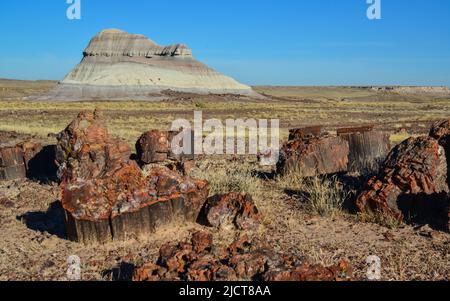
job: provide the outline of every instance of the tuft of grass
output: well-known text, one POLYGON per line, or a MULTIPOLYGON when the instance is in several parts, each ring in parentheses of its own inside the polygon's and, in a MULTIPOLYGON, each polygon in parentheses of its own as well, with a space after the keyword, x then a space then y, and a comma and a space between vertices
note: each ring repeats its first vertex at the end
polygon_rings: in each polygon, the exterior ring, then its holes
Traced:
POLYGON ((276 183, 279 188, 285 190, 294 190, 298 191, 302 190, 304 184, 305 178, 304 173, 302 169, 299 165, 296 165, 286 171, 286 173, 277 176, 276 179, 276 183))
POLYGON ((345 191, 341 182, 335 177, 329 178, 316 176, 306 179, 303 185, 303 190, 305 194, 305 200, 307 204, 313 212, 321 216, 334 216, 342 212, 343 205, 348 196, 348 192, 345 191))
POLYGON ((230 163, 223 166, 211 168, 196 171, 191 175, 198 178, 206 179, 209 183, 210 187, 210 195, 224 194, 234 192, 251 195, 254 199, 258 199, 262 197, 262 180, 256 176, 251 166, 247 164, 230 163))

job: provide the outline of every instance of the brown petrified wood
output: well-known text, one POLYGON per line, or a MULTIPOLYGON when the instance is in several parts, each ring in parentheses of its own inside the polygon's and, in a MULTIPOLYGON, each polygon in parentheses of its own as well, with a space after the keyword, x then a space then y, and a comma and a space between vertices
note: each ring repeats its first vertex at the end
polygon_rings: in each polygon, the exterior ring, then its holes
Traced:
POLYGON ((313 265, 292 255, 272 250, 268 248, 261 248, 255 247, 247 236, 242 236, 228 248, 214 247, 211 234, 200 232, 196 232, 190 242, 180 242, 176 244, 166 244, 161 247, 158 263, 148 263, 135 270, 133 278, 134 281, 180 280, 195 281, 218 281, 255 280, 284 281, 325 281, 352 280, 352 269, 349 263, 342 260, 337 266, 325 267, 318 265, 313 265))
POLYGON ((280 159, 277 165, 277 171, 282 174, 297 168, 300 169, 305 177, 319 175, 337 173, 347 171, 349 150, 348 142, 339 137, 324 136, 326 137, 317 137, 306 139, 298 139, 289 141, 283 145, 280 154, 280 159))
MULTIPOLYGON (((168 158, 172 160, 179 161, 191 161, 195 159, 196 157, 194 151, 194 131, 192 130, 186 129, 181 129, 178 131, 169 131, 168 133, 169 147, 168 158), (172 150, 172 143, 176 143, 174 141, 175 137, 181 134, 183 135, 187 134, 188 133, 190 134, 185 136, 188 138, 187 136, 190 136, 190 148, 188 144, 186 147, 187 152, 184 152, 180 154, 175 154, 172 150)), ((184 143, 188 143, 189 142, 183 140, 177 145, 181 148, 184 148, 184 143)))
POLYGON ((138 157, 141 162, 145 164, 156 163, 165 161, 168 157, 169 147, 168 132, 163 132, 155 130, 152 130, 145 133, 141 136, 136 144, 136 149, 138 157))
POLYGON ((307 262, 301 264, 301 265, 291 268, 280 268, 269 272, 264 275, 264 280, 267 281, 346 281, 353 272, 351 267, 348 261, 342 260, 337 265, 329 267, 325 267, 320 265, 314 265, 307 262))
POLYGON ((370 180, 363 191, 356 200, 356 204, 359 210, 363 212, 377 212, 400 220, 404 218, 403 210, 399 206, 400 197, 406 199, 409 207, 414 205, 414 203, 425 201, 431 204, 435 198, 430 197, 433 195, 438 195, 449 190, 446 182, 447 172, 447 164, 443 149, 436 140, 430 137, 420 137, 418 138, 411 138, 403 142, 394 148, 389 154, 381 169, 379 174, 370 180))
POLYGON ((31 141, 27 141, 16 143, 0 143, 0 180, 6 180, 23 179, 27 177, 27 173, 29 170, 29 163, 37 153, 39 153, 42 149, 42 145, 39 143, 29 140, 31 141))
POLYGON ((321 134, 322 130, 322 126, 310 126, 312 127, 307 127, 292 129, 289 130, 289 140, 304 139, 315 137, 319 137, 321 134))
POLYGON ((251 229, 256 227, 260 218, 260 215, 250 195, 242 195, 238 193, 231 193, 223 195, 217 195, 209 198, 205 204, 200 217, 206 221, 207 225, 218 228, 229 228, 231 227, 243 230, 251 229))
MULTIPOLYGON (((450 188, 450 119, 444 121, 438 122, 433 125, 430 131, 430 136, 438 140, 439 144, 444 148, 447 161, 447 182, 450 188)), ((448 224, 448 230, 450 233, 450 193, 448 199, 448 220, 447 218, 448 224)))
POLYGON ((346 140, 349 144, 349 156, 348 171, 355 172, 367 172, 376 171, 379 169, 380 165, 385 159, 390 150, 390 142, 388 133, 373 130, 373 126, 365 126, 365 127, 337 129, 338 136, 346 140))
POLYGON ((24 178, 26 177, 26 169, 22 149, 16 146, 0 146, 0 180, 10 180, 24 178))
POLYGON ((110 137, 99 112, 92 113, 83 112, 60 134, 57 150, 61 178, 62 202, 67 218, 67 232, 69 239, 85 243, 102 243, 113 240, 123 240, 133 237, 145 237, 160 227, 177 219, 195 221, 208 195, 208 185, 206 181, 194 180, 164 168, 154 168, 146 178, 136 163, 130 159, 130 147, 122 141, 110 137))
MULTIPOLYGON (((190 153, 175 154, 172 150, 172 141, 177 135, 183 132, 183 130, 177 131, 165 131, 151 130, 141 135, 141 136, 136 143, 136 149, 138 158, 141 164, 147 164, 165 162, 168 159, 178 161, 188 161, 194 159, 193 138, 193 133, 191 130, 191 144, 190 153)), ((182 143, 180 143, 179 147, 183 147, 182 143)))

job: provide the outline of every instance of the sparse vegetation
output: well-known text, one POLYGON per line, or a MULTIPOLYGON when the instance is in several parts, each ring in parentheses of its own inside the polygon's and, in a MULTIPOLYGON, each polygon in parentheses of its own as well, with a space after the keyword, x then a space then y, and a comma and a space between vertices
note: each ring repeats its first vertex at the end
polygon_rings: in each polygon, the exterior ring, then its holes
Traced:
POLYGON ((403 225, 403 222, 395 218, 378 211, 373 212, 359 213, 358 213, 357 217, 360 222, 373 223, 386 227, 393 230, 397 229, 403 225))
MULTIPOLYGON (((356 278, 365 279, 367 255, 379 255, 383 263, 382 280, 448 280, 449 271, 448 258, 448 234, 444 232, 433 233, 432 237, 420 235, 415 228, 380 214, 359 215, 341 214, 343 202, 349 195, 337 178, 323 177, 304 178, 300 167, 274 179, 260 176, 259 167, 253 157, 223 158, 207 158, 197 161, 199 166, 190 176, 207 179, 210 183, 211 195, 234 191, 252 196, 262 216, 261 226, 255 233, 256 241, 264 246, 268 245, 277 250, 287 251, 310 258, 316 264, 331 265, 344 258, 349 259, 354 267, 356 278)), ((340 127, 373 123, 379 128, 398 133, 391 136, 391 142, 398 143, 411 136, 428 131, 429 123, 449 117, 450 98, 435 99, 427 96, 382 95, 346 89, 332 88, 322 93, 319 88, 257 88, 257 90, 280 97, 276 100, 250 101, 236 97, 204 95, 187 95, 165 102, 87 102, 65 103, 20 101, 18 96, 26 96, 40 89, 39 83, 32 83, 29 90, 25 82, 13 88, 0 82, 0 112, 0 130, 14 130, 20 134, 34 134, 52 144, 56 140, 46 134, 60 132, 82 109, 91 110, 99 106, 104 111, 111 134, 125 139, 132 146, 142 133, 150 129, 167 129, 173 119, 181 118, 192 120, 192 110, 203 110, 204 119, 212 117, 224 120, 228 118, 280 118, 282 139, 287 138, 287 128, 321 124, 329 131, 340 127), (405 133, 398 131, 405 128, 405 133)), ((51 206, 59 197, 60 191, 57 185, 42 185, 29 181, 0 182, 0 224, 4 239, 0 241, 0 280, 64 280, 67 268, 66 259, 71 254, 79 255, 83 263, 83 280, 112 280, 104 273, 121 262, 129 262, 137 265, 157 260, 159 247, 164 243, 183 240, 195 230, 205 230, 213 233, 215 242, 227 247, 241 232, 215 231, 197 224, 176 224, 141 241, 115 242, 94 248, 76 244, 54 235, 51 206), (44 231, 39 231, 16 217, 29 216, 44 231)), ((353 178, 366 176, 354 174, 353 178)))
POLYGON ((193 173, 193 176, 208 180, 210 185, 210 195, 223 194, 231 192, 237 192, 243 194, 250 194, 254 199, 258 199, 261 197, 262 189, 262 182, 254 173, 252 166, 248 164, 234 163, 229 163, 220 167, 216 166, 213 168, 207 168, 193 173))
POLYGON ((348 196, 348 193, 344 191, 342 183, 335 177, 331 177, 331 178, 315 176, 307 179, 304 183, 303 188, 305 195, 305 200, 307 204, 313 212, 322 216, 334 216, 342 211, 344 202, 348 196))
POLYGON ((279 188, 284 190, 299 191, 303 189, 303 187, 305 179, 304 174, 300 166, 296 165, 291 168, 283 174, 276 177, 276 183, 279 188))

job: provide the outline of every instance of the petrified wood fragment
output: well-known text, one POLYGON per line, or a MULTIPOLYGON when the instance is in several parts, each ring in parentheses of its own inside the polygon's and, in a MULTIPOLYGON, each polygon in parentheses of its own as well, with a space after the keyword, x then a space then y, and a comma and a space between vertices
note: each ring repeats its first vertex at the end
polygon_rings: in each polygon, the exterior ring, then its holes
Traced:
POLYGON ((177 219, 181 219, 194 222, 208 195, 208 185, 206 181, 194 180, 164 168, 151 170, 149 177, 144 177, 141 170, 134 161, 129 160, 130 149, 124 142, 111 138, 108 134, 101 116, 97 111, 93 114, 85 112, 80 114, 59 137, 58 151, 59 155, 60 172, 63 180, 61 184, 62 196, 62 203, 67 215, 67 230, 69 239, 85 243, 102 243, 113 240, 123 240, 133 237, 143 238, 147 236, 158 228, 177 219))
POLYGON ((165 161, 168 157, 169 147, 168 132, 163 132, 155 130, 152 130, 145 133, 141 136, 136 144, 136 149, 138 157, 141 162, 145 164, 156 163, 165 161))
POLYGON ((101 111, 96 110, 94 113, 86 112, 81 112, 71 123, 65 130, 58 135, 58 141, 56 153, 56 157, 59 167, 58 174, 61 180, 84 179, 89 179, 110 176, 123 165, 128 163, 131 155, 131 149, 129 145, 122 141, 111 137, 108 133, 101 111))
POLYGON ((184 143, 190 143, 189 151, 177 154, 172 150, 172 145, 173 139, 183 131, 164 131, 152 130, 143 134, 136 143, 136 149, 138 158, 142 164, 147 164, 164 162, 165 160, 169 159, 182 162, 180 161, 192 160, 194 157, 194 146, 193 142, 194 136, 193 131, 190 131, 190 139, 186 142, 184 139, 179 141, 178 146, 183 149, 184 143))
POLYGON ((0 146, 0 180, 10 180, 24 178, 26 177, 26 168, 22 149, 17 146, 0 146))
POLYGON ((212 237, 209 233, 196 232, 190 242, 180 242, 176 244, 166 244, 161 247, 158 263, 148 263, 135 270, 133 278, 134 281, 182 280, 195 281, 214 281, 259 280, 282 281, 304 281, 308 280, 323 281, 348 280, 352 279, 352 269, 349 263, 342 260, 337 266, 325 267, 318 265, 313 265, 292 255, 274 251, 268 248, 260 248, 253 246, 246 236, 241 237, 228 248, 213 247, 212 237), (195 239, 199 236, 203 239, 195 239))
MULTIPOLYGON (((430 131, 430 136, 438 140, 441 146, 444 148, 447 161, 447 182, 450 188, 450 120, 446 120, 444 121, 438 122, 433 125, 430 131)), ((447 213, 448 219, 448 230, 450 233, 450 194, 448 197, 448 215, 447 213)))
POLYGON ((443 192, 448 191, 448 186, 446 182, 447 172, 447 164, 443 149, 434 138, 426 137, 420 137, 418 138, 411 138, 403 142, 394 148, 389 154, 381 169, 379 174, 370 180, 363 191, 356 200, 356 204, 360 211, 365 212, 378 212, 401 220, 404 216, 402 211, 399 207, 399 197, 406 195, 412 196, 409 200, 410 203, 429 200, 432 203, 430 196, 443 192))
POLYGON ((22 179, 26 178, 29 170, 29 163, 35 156, 38 153, 42 150, 42 145, 39 143, 30 140, 30 141, 9 144, 5 143, 0 144, 0 180, 5 180, 22 179))
POLYGON ((307 262, 293 268, 281 268, 270 271, 264 275, 264 281, 345 281, 349 279, 349 275, 352 275, 353 271, 348 261, 342 260, 337 265, 329 267, 325 267, 320 265, 313 265, 307 262))
POLYGON ((291 140, 284 144, 281 150, 280 159, 277 165, 277 171, 282 174, 286 173, 290 170, 300 169, 305 177, 326 174, 330 174, 347 171, 349 148, 348 142, 339 137, 317 137, 315 138, 291 140))
POLYGON ((337 129, 338 136, 346 140, 349 144, 349 156, 348 171, 356 172, 357 171, 362 172, 369 171, 377 171, 380 165, 385 159, 390 149, 389 133, 374 131, 372 126, 366 126, 367 127, 337 129))
POLYGON ((289 140, 306 139, 320 136, 322 131, 322 126, 310 126, 312 127, 307 127, 294 129, 290 129, 289 132, 289 140))
POLYGON ((227 228, 234 227, 242 230, 255 228, 260 218, 260 215, 250 195, 242 195, 238 193, 229 193, 229 194, 213 196, 207 200, 201 214, 200 218, 202 218, 206 221, 207 225, 219 228, 227 228))

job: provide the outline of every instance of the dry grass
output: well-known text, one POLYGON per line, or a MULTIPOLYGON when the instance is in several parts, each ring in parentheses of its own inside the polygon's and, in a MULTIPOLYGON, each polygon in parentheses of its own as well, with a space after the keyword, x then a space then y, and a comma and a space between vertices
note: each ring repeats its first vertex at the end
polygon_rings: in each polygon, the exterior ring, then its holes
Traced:
POLYGON ((344 189, 342 183, 335 177, 328 178, 316 176, 305 180, 303 187, 305 194, 305 200, 311 211, 321 216, 334 217, 342 211, 343 205, 349 194, 344 189))
POLYGON ((295 166, 288 170, 285 174, 281 175, 276 178, 276 184, 278 188, 296 194, 298 198, 304 201, 311 213, 323 216, 334 216, 338 214, 342 211, 343 205, 347 197, 349 197, 349 193, 345 191, 341 182, 335 177, 323 177, 319 176, 309 177, 305 177, 301 167, 295 166))
POLYGON ((357 218, 360 222, 370 223, 374 223, 390 229, 395 230, 399 228, 403 225, 404 225, 403 222, 395 218, 382 213, 378 211, 374 212, 358 213, 357 218))
MULTIPOLYGON (((75 102, 24 101, 19 98, 47 90, 56 83, 48 82, 25 82, 0 80, 0 130, 31 134, 44 138, 50 133, 60 132, 81 110, 93 110, 98 107, 104 111, 111 132, 133 145, 141 133, 150 129, 168 129, 175 118, 182 118, 193 120, 193 110, 202 110, 205 119, 216 118, 224 121, 228 118, 280 119, 281 138, 286 139, 288 128, 322 124, 326 130, 334 130, 339 127, 374 123, 381 129, 392 131, 404 128, 413 134, 418 131, 423 134, 433 121, 447 118, 450 113, 450 97, 419 95, 404 95, 381 93, 354 88, 324 87, 256 87, 256 91, 275 97, 257 101, 244 98, 224 96, 190 94, 175 96, 169 101, 159 102, 141 102, 137 101, 117 102, 107 101, 75 102)), ((392 142, 396 143, 407 137, 392 135, 392 142)))
POLYGON ((211 165, 193 172, 192 176, 208 180, 210 187, 210 195, 225 194, 225 193, 234 192, 251 195, 256 200, 261 198, 262 188, 262 180, 255 175, 254 167, 247 163, 231 163, 229 162, 221 166, 216 165, 214 166, 211 165))

